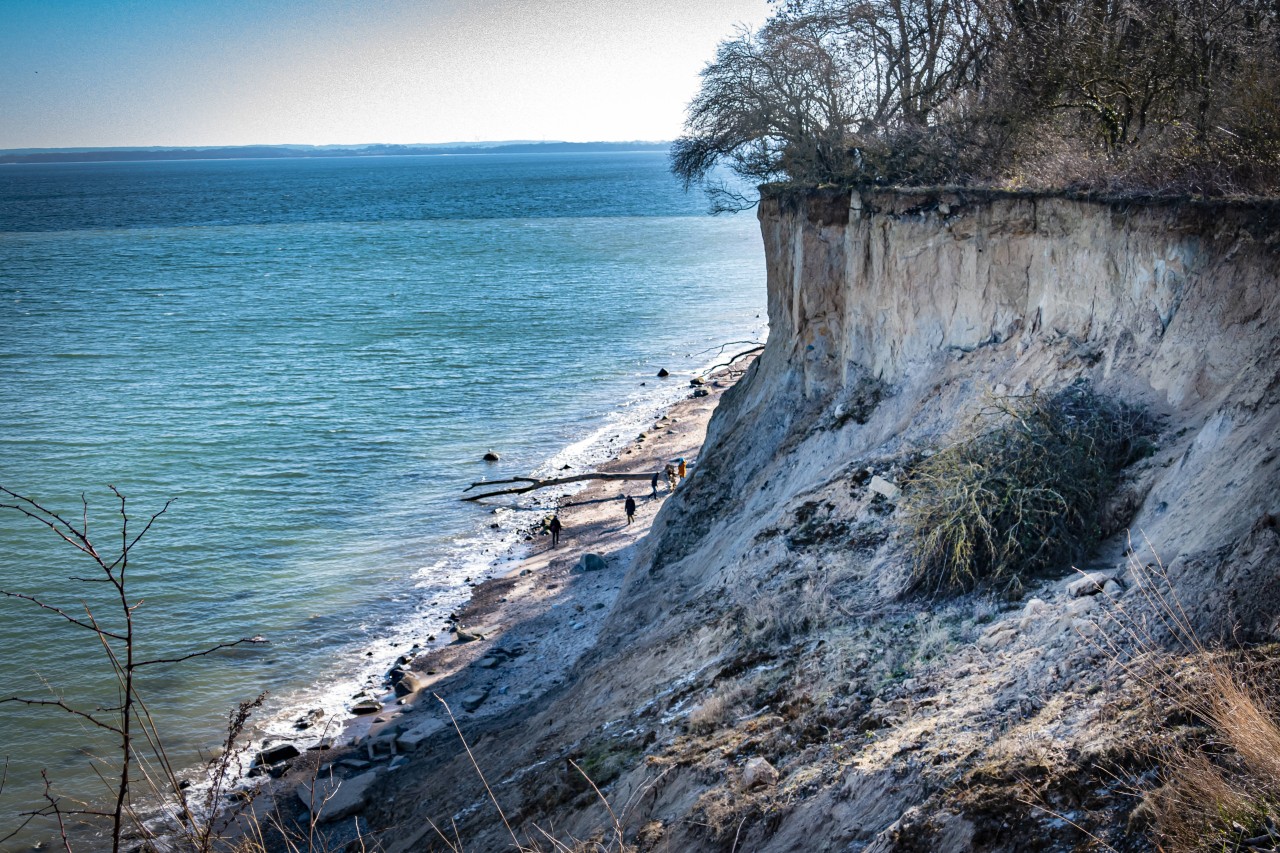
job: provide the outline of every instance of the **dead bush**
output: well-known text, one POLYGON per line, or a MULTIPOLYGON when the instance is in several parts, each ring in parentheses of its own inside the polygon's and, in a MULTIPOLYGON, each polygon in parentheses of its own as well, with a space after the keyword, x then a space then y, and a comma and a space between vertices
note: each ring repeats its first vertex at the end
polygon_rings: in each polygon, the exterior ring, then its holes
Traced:
POLYGON ((1100 396, 1080 382, 1054 394, 998 398, 971 423, 959 440, 918 464, 908 476, 903 504, 903 529, 912 562, 908 588, 933 593, 970 589, 980 585, 1015 588, 1022 578, 1075 556, 1097 539, 1099 510, 1116 483, 1118 473, 1145 450, 1150 429, 1141 411, 1100 396))

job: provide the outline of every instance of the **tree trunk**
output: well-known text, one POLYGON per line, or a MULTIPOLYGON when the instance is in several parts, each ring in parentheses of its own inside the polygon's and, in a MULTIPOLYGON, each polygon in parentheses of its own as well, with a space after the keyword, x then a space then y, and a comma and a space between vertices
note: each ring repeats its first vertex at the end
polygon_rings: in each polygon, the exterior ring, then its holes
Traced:
POLYGON ((518 477, 501 480, 484 481, 473 483, 463 491, 467 492, 477 488, 508 484, 521 484, 473 495, 464 495, 461 499, 467 501, 477 501, 490 497, 525 493, 542 488, 590 480, 615 481, 651 481, 657 472, 641 472, 639 473, 588 473, 544 479, 529 477, 518 477))

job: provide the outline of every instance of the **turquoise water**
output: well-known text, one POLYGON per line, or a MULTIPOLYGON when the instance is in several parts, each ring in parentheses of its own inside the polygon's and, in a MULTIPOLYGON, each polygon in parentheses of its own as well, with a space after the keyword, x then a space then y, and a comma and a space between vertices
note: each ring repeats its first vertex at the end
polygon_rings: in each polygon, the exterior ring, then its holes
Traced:
MULTIPOLYGON (((147 684, 153 712, 181 762, 215 743, 234 702, 271 690, 263 726, 280 733, 300 711, 319 706, 334 715, 399 653, 442 627, 442 617, 509 546, 520 513, 462 504, 456 496, 472 480, 589 463, 682 393, 689 373, 713 360, 712 345, 764 335, 763 257, 754 216, 707 217, 702 198, 681 193, 659 154, 641 153, 37 166, 0 169, 0 483, 78 519, 83 492, 100 547, 119 544, 110 483, 127 496, 133 521, 175 501, 130 558, 144 653, 164 657, 243 636, 265 636, 271 645, 153 670, 147 684), (480 461, 489 448, 503 455, 495 466, 480 461), (659 366, 676 374, 664 384, 653 377, 659 366)), ((23 601, 0 601, 0 694, 47 698, 51 689, 108 700, 111 687, 98 649, 23 601)), ((67 790, 94 791, 89 763, 103 742, 67 719, 0 704, 0 729, 10 766, 0 819, 32 801, 42 766, 67 790)), ((90 567, 44 528, 6 511, 0 514, 0 588, 41 595, 61 606, 100 601, 103 589, 66 580, 90 567)))

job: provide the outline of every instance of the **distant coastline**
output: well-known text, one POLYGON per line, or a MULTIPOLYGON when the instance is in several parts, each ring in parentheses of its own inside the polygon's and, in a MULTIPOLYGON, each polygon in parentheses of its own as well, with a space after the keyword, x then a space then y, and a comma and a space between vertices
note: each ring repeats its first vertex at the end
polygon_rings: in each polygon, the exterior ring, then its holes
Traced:
POLYGON ((666 151, 670 142, 488 142, 465 144, 422 144, 418 145, 376 144, 353 146, 265 145, 238 146, 45 149, 18 149, 0 150, 0 164, 75 163, 196 160, 325 158, 383 156, 427 156, 497 154, 613 153, 633 151, 666 151))

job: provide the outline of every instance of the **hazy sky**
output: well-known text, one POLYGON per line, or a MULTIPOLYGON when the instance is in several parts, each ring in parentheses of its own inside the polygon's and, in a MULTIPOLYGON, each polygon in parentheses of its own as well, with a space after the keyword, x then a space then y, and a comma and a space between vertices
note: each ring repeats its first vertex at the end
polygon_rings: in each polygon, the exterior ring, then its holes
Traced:
POLYGON ((768 13, 768 0, 263 0, 0 0, 0 148, 90 146, 397 143, 522 139, 605 140, 672 139, 679 131, 685 106, 696 90, 698 71, 737 24, 758 25, 768 13))

